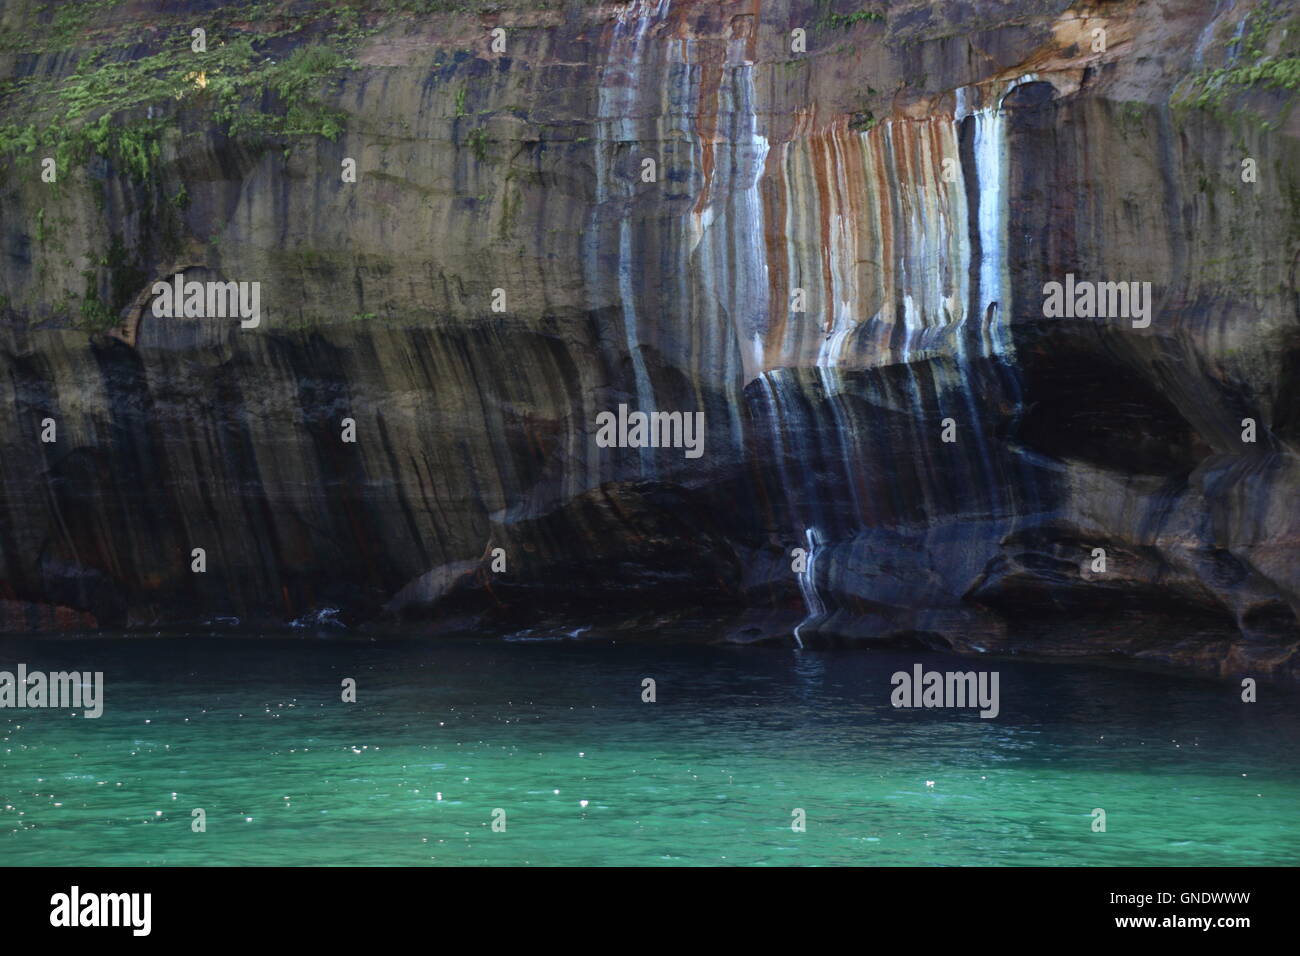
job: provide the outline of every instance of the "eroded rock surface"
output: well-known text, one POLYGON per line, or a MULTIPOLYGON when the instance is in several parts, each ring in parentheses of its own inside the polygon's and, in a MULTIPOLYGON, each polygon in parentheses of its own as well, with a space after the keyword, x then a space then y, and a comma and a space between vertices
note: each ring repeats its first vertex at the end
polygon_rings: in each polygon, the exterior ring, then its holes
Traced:
POLYGON ((918 641, 969 651, 1127 657, 1210 672, 1297 677, 1300 598, 1300 117, 1294 110, 1300 19, 1286 5, 1261 2, 770 3, 639 0, 631 4, 391 4, 392 10, 285 2, 193 14, 138 0, 62 15, 36 1, 0 5, 2 360, 0 431, 0 589, 7 627, 152 625, 235 617, 247 622, 303 621, 334 607, 349 624, 395 614, 454 625, 622 614, 646 621, 717 612, 733 640, 918 641), (179 270, 189 279, 261 282, 263 323, 153 317, 150 286, 179 270), (705 453, 596 446, 596 415, 618 407, 706 413, 705 453), (1066 278, 1152 284, 1152 319, 1045 317, 1043 285, 1066 278), (92 55, 124 70, 116 88, 93 80, 92 55), (211 54, 188 53, 192 27, 206 27, 211 54), (58 153, 58 184, 42 182, 40 158, 58 153), (228 85, 264 69, 266 89, 228 85), (193 548, 206 549, 207 572, 192 573, 193 548), (806 30, 806 52, 792 52, 792 29, 806 30), (57 423, 57 442, 42 443, 43 419, 57 423))

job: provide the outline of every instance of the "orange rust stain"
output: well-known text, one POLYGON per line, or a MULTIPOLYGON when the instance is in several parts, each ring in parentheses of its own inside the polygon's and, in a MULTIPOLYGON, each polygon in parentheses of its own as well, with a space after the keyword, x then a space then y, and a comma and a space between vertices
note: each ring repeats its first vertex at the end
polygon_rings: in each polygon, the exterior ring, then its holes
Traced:
POLYGON ((699 215, 708 205, 715 162, 715 144, 717 133, 717 98, 723 72, 723 65, 715 62, 703 66, 701 73, 699 101, 696 124, 696 132, 701 142, 702 154, 701 159, 703 184, 693 212, 699 215))
POLYGON ((832 192, 828 176, 830 163, 829 132, 818 131, 809 137, 809 146, 812 159, 811 166, 815 180, 818 210, 823 292, 823 317, 825 331, 830 331, 833 314, 833 281, 830 257, 830 219, 832 199, 832 192))
POLYGON ((882 294, 886 313, 892 304, 893 293, 892 284, 893 267, 895 252, 892 211, 881 199, 890 195, 890 185, 887 172, 887 157, 884 149, 887 132, 891 127, 887 125, 879 133, 875 130, 868 134, 867 143, 871 153, 870 169, 874 177, 874 185, 878 203, 880 223, 878 240, 880 249, 878 258, 880 275, 883 283, 882 294))
POLYGON ((757 37, 761 20, 761 0, 752 0, 750 5, 752 20, 752 25, 749 31, 746 43, 746 59, 752 63, 757 62, 757 37))
POLYGON ((782 161, 786 151, 784 146, 768 151, 761 180, 764 223, 766 227, 764 233, 769 283, 769 319, 765 352, 770 344, 783 342, 789 309, 790 286, 787 253, 788 238, 785 233, 788 198, 788 190, 782 161))
MULTIPOLYGON (((858 281, 859 263, 866 245, 866 238, 863 233, 867 212, 864 205, 868 195, 864 162, 862 137, 845 128, 841 137, 844 145, 842 158, 847 188, 846 204, 847 210, 846 227, 851 234, 854 261, 849 263, 850 275, 848 276, 857 306, 860 302, 863 291, 858 281)), ((855 315, 857 321, 861 321, 867 316, 855 315)))

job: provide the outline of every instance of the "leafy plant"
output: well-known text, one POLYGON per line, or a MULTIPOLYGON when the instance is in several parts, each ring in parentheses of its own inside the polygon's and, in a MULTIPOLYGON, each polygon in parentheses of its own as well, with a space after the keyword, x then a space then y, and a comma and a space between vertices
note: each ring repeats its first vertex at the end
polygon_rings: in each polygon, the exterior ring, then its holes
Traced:
POLYGON ((487 160, 487 138, 486 131, 481 128, 475 128, 469 132, 467 139, 467 143, 477 161, 481 163, 487 160))

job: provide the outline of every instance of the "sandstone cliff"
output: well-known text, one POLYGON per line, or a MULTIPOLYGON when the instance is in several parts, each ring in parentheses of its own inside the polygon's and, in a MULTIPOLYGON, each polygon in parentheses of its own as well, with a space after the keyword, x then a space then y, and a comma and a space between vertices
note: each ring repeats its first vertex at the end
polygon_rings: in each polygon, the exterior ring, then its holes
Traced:
POLYGON ((417 616, 448 627, 471 622, 718 615, 732 640, 915 640, 965 651, 1130 657, 1211 672, 1297 677, 1300 599, 1300 115, 1300 14, 1265 0, 875 2, 463 2, 173 4, 147 0, 67 4, 0 2, 0 365, 0 588, 6 628, 145 626, 233 618, 248 623, 417 616), (153 315, 151 285, 180 271, 187 279, 260 282, 262 323, 153 315), (705 453, 596 446, 596 415, 618 408, 706 413, 705 453), (1044 316, 1044 283, 1079 280, 1151 283, 1151 322, 1044 316), (206 573, 192 571, 193 548, 206 550, 206 573))

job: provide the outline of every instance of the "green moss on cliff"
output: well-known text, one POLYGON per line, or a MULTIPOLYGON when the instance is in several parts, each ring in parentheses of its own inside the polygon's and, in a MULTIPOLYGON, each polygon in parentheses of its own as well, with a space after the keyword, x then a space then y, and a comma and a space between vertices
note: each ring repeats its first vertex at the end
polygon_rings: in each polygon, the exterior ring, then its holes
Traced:
POLYGON ((875 11, 859 10, 848 14, 828 13, 818 21, 818 26, 833 29, 847 30, 859 24, 873 22, 883 22, 885 18, 884 14, 875 11))
MULTIPOLYGON (((98 154, 137 180, 149 179, 157 165, 166 129, 179 126, 185 110, 208 114, 201 126, 215 125, 231 136, 286 138, 315 136, 336 139, 344 127, 344 115, 326 105, 320 95, 323 87, 351 67, 350 48, 364 32, 357 23, 355 10, 332 11, 329 19, 316 25, 317 40, 297 47, 284 59, 270 52, 302 27, 244 35, 233 28, 228 32, 208 31, 206 51, 193 51, 189 30, 177 25, 153 51, 140 56, 136 46, 101 39, 91 51, 80 54, 74 73, 62 79, 29 78, 9 81, 0 91, 0 113, 34 118, 0 125, 0 158, 44 150, 58 157, 60 171, 98 154)), ((75 23, 84 24, 85 13, 75 23)))
POLYGON ((487 157, 487 135, 485 130, 481 127, 470 130, 466 138, 466 142, 477 162, 482 163, 486 161, 487 157))
MULTIPOLYGON (((1249 92, 1272 90, 1294 92, 1300 89, 1300 16, 1293 15, 1284 22, 1287 10, 1274 3, 1265 2, 1247 14, 1224 47, 1225 66, 1205 70, 1189 79, 1177 99, 1177 105, 1205 109, 1218 114, 1224 113, 1229 102, 1249 92)), ((1249 113, 1250 117, 1270 128, 1277 124, 1262 120, 1249 113)), ((1291 102, 1285 108, 1289 113, 1291 102)))

